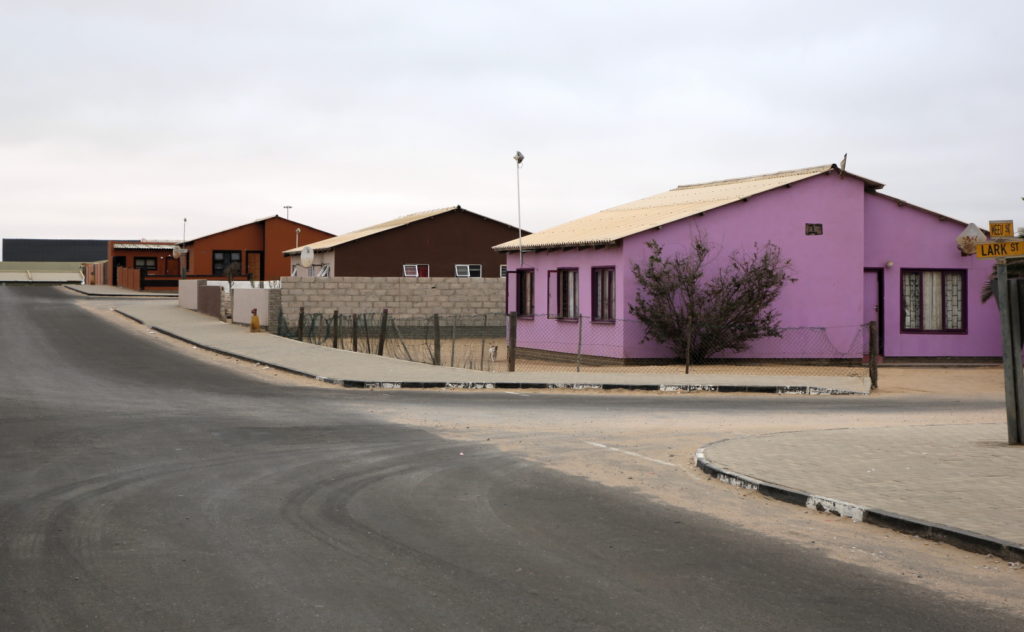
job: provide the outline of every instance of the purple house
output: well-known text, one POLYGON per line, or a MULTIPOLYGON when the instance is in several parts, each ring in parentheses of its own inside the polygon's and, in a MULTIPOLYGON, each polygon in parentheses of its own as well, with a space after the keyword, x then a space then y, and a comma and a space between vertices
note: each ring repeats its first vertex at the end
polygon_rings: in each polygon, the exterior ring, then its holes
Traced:
POLYGON ((578 353, 615 362, 646 361, 672 358, 670 349, 653 341, 643 341, 645 329, 628 311, 638 289, 630 265, 647 261, 649 240, 657 241, 668 255, 689 249, 698 230, 716 247, 717 265, 724 265, 733 251, 743 252, 770 241, 780 247, 797 281, 786 285, 774 306, 780 312, 783 337, 755 340, 746 351, 718 356, 755 359, 786 358, 860 359, 866 349, 865 322, 878 321, 882 354, 890 358, 998 358, 1002 351, 996 302, 981 303, 979 290, 992 270, 992 262, 961 254, 954 241, 966 224, 878 192, 884 185, 828 165, 813 168, 686 186, 612 208, 493 247, 507 254, 509 309, 519 312, 518 346, 543 353, 578 353))

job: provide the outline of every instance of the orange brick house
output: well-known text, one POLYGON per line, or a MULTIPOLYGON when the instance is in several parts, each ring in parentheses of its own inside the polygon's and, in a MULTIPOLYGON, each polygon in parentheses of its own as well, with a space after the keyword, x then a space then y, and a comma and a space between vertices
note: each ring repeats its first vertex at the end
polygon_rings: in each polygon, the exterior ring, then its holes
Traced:
POLYGON ((246 224, 180 243, 180 247, 188 251, 180 256, 189 278, 225 278, 230 274, 235 277, 256 280, 276 280, 283 276, 289 276, 291 270, 289 260, 282 256, 283 251, 332 237, 331 233, 275 215, 246 224))

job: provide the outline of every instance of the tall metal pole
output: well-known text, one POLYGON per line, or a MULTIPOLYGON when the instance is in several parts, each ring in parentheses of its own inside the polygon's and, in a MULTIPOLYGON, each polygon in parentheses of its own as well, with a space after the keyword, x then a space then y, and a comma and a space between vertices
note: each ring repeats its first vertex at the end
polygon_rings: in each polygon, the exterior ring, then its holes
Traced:
POLYGON ((513 157, 516 162, 517 205, 518 242, 519 256, 519 267, 523 267, 522 225, 521 218, 520 183, 520 176, 519 174, 524 157, 519 150, 513 157))
POLYGON ((1000 259, 997 264, 996 290, 994 293, 999 305, 1003 345, 1004 383, 1007 415, 1008 441, 1010 445, 1021 444, 1024 440, 1022 429, 1024 424, 1024 378, 1021 374, 1021 318, 1018 286, 1008 278, 1006 259, 1000 259))
POLYGON ((290 209, 293 207, 290 205, 284 205, 283 208, 285 209, 286 213, 286 219, 289 219, 290 213, 290 209))

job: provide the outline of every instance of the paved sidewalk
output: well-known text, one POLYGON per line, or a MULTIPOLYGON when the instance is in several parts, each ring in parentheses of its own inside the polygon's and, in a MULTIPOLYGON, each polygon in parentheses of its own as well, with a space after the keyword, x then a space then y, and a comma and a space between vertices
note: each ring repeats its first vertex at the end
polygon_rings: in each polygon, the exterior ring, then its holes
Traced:
POLYGON ((488 372, 448 367, 442 367, 312 345, 266 333, 252 334, 246 326, 227 323, 177 306, 176 301, 143 301, 131 300, 119 305, 117 311, 159 331, 214 351, 350 387, 423 388, 542 388, 623 389, 811 394, 866 394, 871 391, 867 377, 819 376, 771 376, 732 374, 722 375, 609 373, 521 372, 488 372))
POLYGON ((160 299, 177 298, 178 293, 169 291, 161 292, 157 292, 137 291, 117 286, 103 285, 77 284, 69 284, 62 286, 69 290, 86 296, 104 298, 160 299))
POLYGON ((1024 502, 1020 502, 1024 481, 1024 446, 1008 446, 1005 422, 991 424, 857 428, 783 433, 725 440, 705 447, 697 454, 698 466, 721 480, 760 491, 769 496, 942 541, 979 552, 990 553, 1012 560, 1024 561, 1024 502))

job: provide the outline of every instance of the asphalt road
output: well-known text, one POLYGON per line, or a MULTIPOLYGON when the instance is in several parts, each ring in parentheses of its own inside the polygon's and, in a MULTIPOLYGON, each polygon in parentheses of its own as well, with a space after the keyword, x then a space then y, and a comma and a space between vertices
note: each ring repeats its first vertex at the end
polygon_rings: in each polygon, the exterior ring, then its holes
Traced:
MULTIPOLYGON (((123 331, 80 309, 58 288, 0 287, 0 630, 759 630, 1021 630, 1022 621, 947 600, 937 595, 702 516, 551 471, 482 445, 450 442, 422 430, 385 423, 372 415, 376 393, 267 385, 192 359, 123 331)), ((664 398, 622 400, 632 408, 665 405, 664 398)), ((436 398, 402 394, 412 405, 436 398)), ((509 404, 491 393, 495 414, 509 404)), ((705 398, 674 406, 708 406, 705 398)), ((614 407, 616 400, 605 398, 594 405, 614 407)), ((475 405, 470 394, 451 397, 475 405)))

